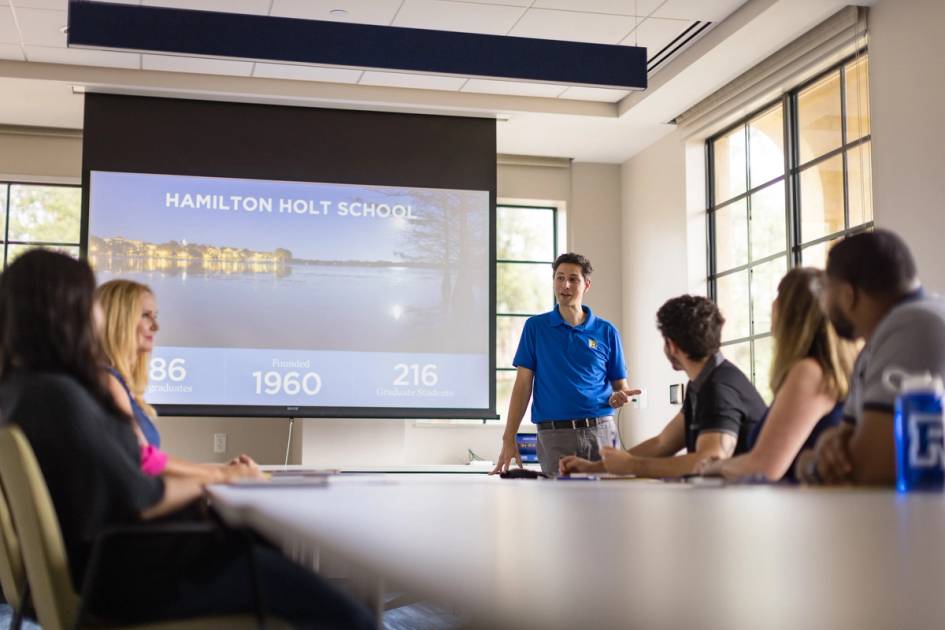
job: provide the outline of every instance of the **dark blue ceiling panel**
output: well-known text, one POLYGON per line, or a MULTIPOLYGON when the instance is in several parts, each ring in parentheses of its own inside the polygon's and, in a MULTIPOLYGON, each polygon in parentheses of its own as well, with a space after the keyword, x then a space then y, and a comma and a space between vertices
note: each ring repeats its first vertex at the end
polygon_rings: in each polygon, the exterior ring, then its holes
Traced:
POLYGON ((586 43, 287 18, 72 0, 69 4, 68 46, 312 64, 534 81, 628 89, 646 89, 646 48, 586 43))

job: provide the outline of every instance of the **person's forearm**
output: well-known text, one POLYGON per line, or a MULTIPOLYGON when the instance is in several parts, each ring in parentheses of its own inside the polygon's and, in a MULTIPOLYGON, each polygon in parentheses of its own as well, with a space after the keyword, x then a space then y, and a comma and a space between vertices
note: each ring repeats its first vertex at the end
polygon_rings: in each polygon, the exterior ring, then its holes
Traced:
POLYGON ((761 475, 772 481, 780 480, 786 471, 776 472, 772 466, 766 466, 752 453, 743 455, 737 456, 725 461, 721 469, 722 476, 730 480, 735 480, 756 475, 761 475))
POLYGON ((893 428, 894 423, 892 413, 868 409, 860 420, 849 441, 849 453, 853 482, 862 485, 891 485, 895 483, 896 475, 896 463, 894 433, 893 428))
POLYGON ((203 484, 192 478, 169 477, 164 479, 165 491, 161 501, 142 512, 141 517, 144 521, 160 517, 176 511, 188 505, 200 497, 203 491, 203 484))
POLYGON ((896 472, 895 453, 887 453, 885 448, 881 448, 868 450, 855 447, 858 445, 851 445, 850 453, 852 470, 851 481, 857 485, 880 486, 886 486, 893 485, 896 481, 896 472))
POLYGON ((632 474, 638 477, 655 478, 668 478, 679 477, 695 473, 697 465, 712 455, 697 452, 673 457, 634 457, 628 462, 629 468, 624 474, 632 474))
POLYGON ((660 457, 662 454, 662 450, 659 437, 654 437, 644 441, 629 449, 629 453, 637 457, 660 457))
POLYGON ((728 479, 736 479, 753 476, 760 476, 771 482, 780 481, 790 470, 795 458, 780 452, 770 453, 759 451, 755 449, 748 453, 728 460, 723 467, 723 475, 728 479))
POLYGON ((531 387, 514 387, 510 402, 508 416, 506 422, 506 427, 503 435, 503 439, 508 440, 514 440, 525 414, 531 394, 531 387))
POLYGON ((225 477, 221 466, 212 464, 202 464, 194 463, 172 457, 168 457, 168 461, 163 473, 167 477, 194 479, 202 483, 218 483, 224 481, 225 477))

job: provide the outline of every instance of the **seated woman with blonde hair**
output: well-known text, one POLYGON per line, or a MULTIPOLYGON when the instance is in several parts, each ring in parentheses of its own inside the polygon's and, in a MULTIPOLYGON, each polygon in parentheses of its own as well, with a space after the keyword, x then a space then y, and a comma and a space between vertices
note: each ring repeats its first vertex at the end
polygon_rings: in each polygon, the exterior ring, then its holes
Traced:
POLYGON ((772 306, 772 331, 774 350, 770 374, 770 383, 775 396, 767 415, 759 424, 751 440, 752 448, 745 454, 726 460, 711 460, 704 462, 700 471, 704 475, 720 475, 729 479, 761 478, 769 481, 794 480, 794 462, 801 451, 814 445, 818 437, 825 429, 838 424, 841 420, 842 402, 846 397, 856 348, 853 343, 839 338, 819 303, 823 272, 813 268, 795 268, 787 273, 779 283, 777 296, 772 306))
POLYGON ((117 279, 102 284, 95 292, 96 301, 102 311, 101 342, 108 361, 108 387, 117 407, 129 417, 134 419, 133 426, 141 447, 141 468, 148 475, 160 474, 195 477, 207 483, 223 482, 233 478, 262 476, 256 463, 246 455, 240 455, 227 465, 194 463, 172 457, 160 450, 160 435, 153 421, 157 412, 142 398, 148 383, 148 368, 156 334, 158 330, 156 299, 149 286, 129 280, 117 279))

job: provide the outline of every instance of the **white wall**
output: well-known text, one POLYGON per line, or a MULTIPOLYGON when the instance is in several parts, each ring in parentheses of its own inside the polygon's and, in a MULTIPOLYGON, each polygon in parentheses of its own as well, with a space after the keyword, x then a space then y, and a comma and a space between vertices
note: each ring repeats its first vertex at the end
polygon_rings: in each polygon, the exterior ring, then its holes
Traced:
POLYGON ((621 415, 622 437, 628 446, 657 433, 680 408, 669 403, 669 385, 687 381, 684 373, 673 371, 663 353, 663 343, 655 322, 656 312, 667 299, 685 293, 704 293, 705 224, 700 145, 687 153, 687 145, 679 132, 674 132, 625 163, 622 168, 622 209, 623 337, 631 385, 647 389, 648 408, 626 408, 621 415), (695 188, 689 184, 697 179, 695 188))
MULTIPOLYGON (((289 426, 288 420, 279 418, 245 419, 169 417, 157 419, 157 425, 162 437, 162 448, 175 456, 193 461, 214 462, 226 461, 241 453, 248 453, 261 463, 270 464, 283 463, 285 459, 289 426), (223 433, 227 435, 226 453, 213 453, 213 435, 217 433, 223 433)), ((294 449, 289 458, 290 463, 301 463, 299 442, 293 438, 294 449)), ((296 423, 293 433, 298 430, 300 424, 296 423)))
POLYGON ((881 0, 870 12, 870 89, 873 149, 873 189, 876 225, 894 230, 904 237, 915 255, 921 276, 927 286, 940 293, 945 293, 945 195, 945 72, 942 68, 942 60, 945 56, 945 2, 941 0, 881 0))
POLYGON ((567 201, 571 196, 571 184, 570 167, 565 165, 549 166, 513 164, 500 164, 497 169, 497 195, 500 202, 541 202, 554 203, 567 201))
POLYGON ((621 165, 607 164, 573 163, 571 170, 571 196, 567 235, 569 249, 583 254, 591 260, 594 270, 591 289, 585 299, 596 314, 608 320, 620 329, 623 309, 622 289, 621 188, 621 165))
POLYGON ((66 131, 60 133, 53 130, 32 130, 20 127, 0 127, 0 177, 9 181, 37 181, 78 182, 81 176, 81 160, 82 146, 81 137, 78 133, 66 131))

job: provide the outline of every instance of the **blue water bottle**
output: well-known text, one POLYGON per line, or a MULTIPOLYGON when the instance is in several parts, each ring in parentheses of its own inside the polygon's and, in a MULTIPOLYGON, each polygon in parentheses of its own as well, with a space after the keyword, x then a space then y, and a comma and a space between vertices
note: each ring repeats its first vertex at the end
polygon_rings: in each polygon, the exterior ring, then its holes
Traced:
POLYGON ((900 492, 919 491, 942 491, 945 486, 945 424, 943 420, 943 394, 945 390, 942 378, 929 373, 909 374, 896 370, 897 374, 883 374, 888 385, 896 375, 900 378, 899 393, 895 406, 895 436, 897 463, 897 488, 900 492))

